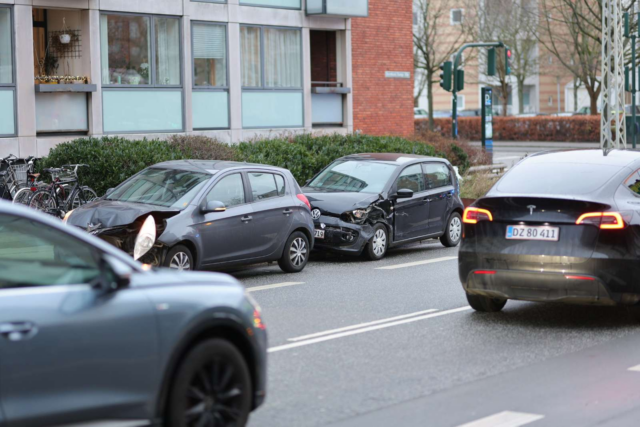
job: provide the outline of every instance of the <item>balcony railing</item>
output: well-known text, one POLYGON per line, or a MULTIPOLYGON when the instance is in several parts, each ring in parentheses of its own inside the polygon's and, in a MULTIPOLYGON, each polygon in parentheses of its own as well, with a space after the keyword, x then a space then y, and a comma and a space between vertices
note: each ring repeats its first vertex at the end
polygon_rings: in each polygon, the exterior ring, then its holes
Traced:
POLYGON ((368 17, 368 0, 307 0, 307 15, 329 16, 350 18, 351 17, 368 17))

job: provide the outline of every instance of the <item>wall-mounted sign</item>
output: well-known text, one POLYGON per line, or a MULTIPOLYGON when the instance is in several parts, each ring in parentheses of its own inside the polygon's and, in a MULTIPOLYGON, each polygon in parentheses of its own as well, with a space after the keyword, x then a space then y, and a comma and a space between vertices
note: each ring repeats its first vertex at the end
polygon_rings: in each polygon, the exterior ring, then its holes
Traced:
POLYGON ((386 78, 405 79, 409 79, 411 78, 411 74, 410 72, 398 71, 387 71, 385 72, 385 76, 386 78))

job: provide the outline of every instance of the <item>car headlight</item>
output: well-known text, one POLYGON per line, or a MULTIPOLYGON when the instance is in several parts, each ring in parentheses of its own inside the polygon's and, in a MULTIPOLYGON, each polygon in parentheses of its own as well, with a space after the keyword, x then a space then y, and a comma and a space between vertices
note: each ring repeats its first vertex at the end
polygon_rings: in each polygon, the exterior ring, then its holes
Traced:
POLYGON ((352 216, 357 220, 362 220, 366 218, 369 212, 369 209, 356 209, 351 212, 352 216))
POLYGON ((137 260, 147 253, 153 246, 155 242, 156 238, 156 224, 154 219, 152 215, 149 215, 142 225, 141 229, 136 238, 133 257, 137 260))
POLYGON ((75 210, 70 210, 72 211, 68 211, 65 215, 63 219, 63 223, 65 223, 66 224, 69 218, 74 211, 75 210))

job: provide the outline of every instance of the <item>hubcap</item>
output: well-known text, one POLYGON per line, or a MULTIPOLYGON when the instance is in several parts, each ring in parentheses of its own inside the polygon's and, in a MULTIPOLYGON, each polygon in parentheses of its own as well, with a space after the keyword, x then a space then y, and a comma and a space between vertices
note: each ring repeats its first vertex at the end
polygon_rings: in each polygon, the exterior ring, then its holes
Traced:
POLYGON ((185 421, 185 426, 211 427, 218 426, 236 425, 242 415, 240 408, 242 403, 243 388, 239 383, 237 374, 232 365, 216 359, 211 364, 204 366, 195 374, 190 383, 186 398, 185 421))
POLYGON ((451 241, 455 242, 458 241, 461 235, 462 225, 460 220, 458 217, 454 217, 451 221, 449 228, 449 233, 451 241))
POLYGON ((191 270, 189 258, 187 254, 183 252, 177 252, 173 257, 170 263, 170 268, 178 270, 191 270))
POLYGON ((301 238, 299 237, 294 239, 291 245, 290 250, 290 259, 293 265, 297 267, 303 265, 306 259, 307 253, 307 247, 306 242, 301 238))
POLYGON ((372 245, 373 243, 373 251, 376 256, 380 256, 384 254, 386 246, 386 232, 382 229, 378 229, 374 235, 372 245))

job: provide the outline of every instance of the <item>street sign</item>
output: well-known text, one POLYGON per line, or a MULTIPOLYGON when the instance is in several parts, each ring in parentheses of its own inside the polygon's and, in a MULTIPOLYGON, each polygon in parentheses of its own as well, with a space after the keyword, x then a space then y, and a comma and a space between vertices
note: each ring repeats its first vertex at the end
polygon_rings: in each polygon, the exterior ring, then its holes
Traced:
POLYGON ((488 87, 484 87, 481 89, 482 109, 481 114, 482 138, 482 148, 491 154, 493 151, 493 132, 492 119, 493 115, 492 110, 492 88, 488 87))

